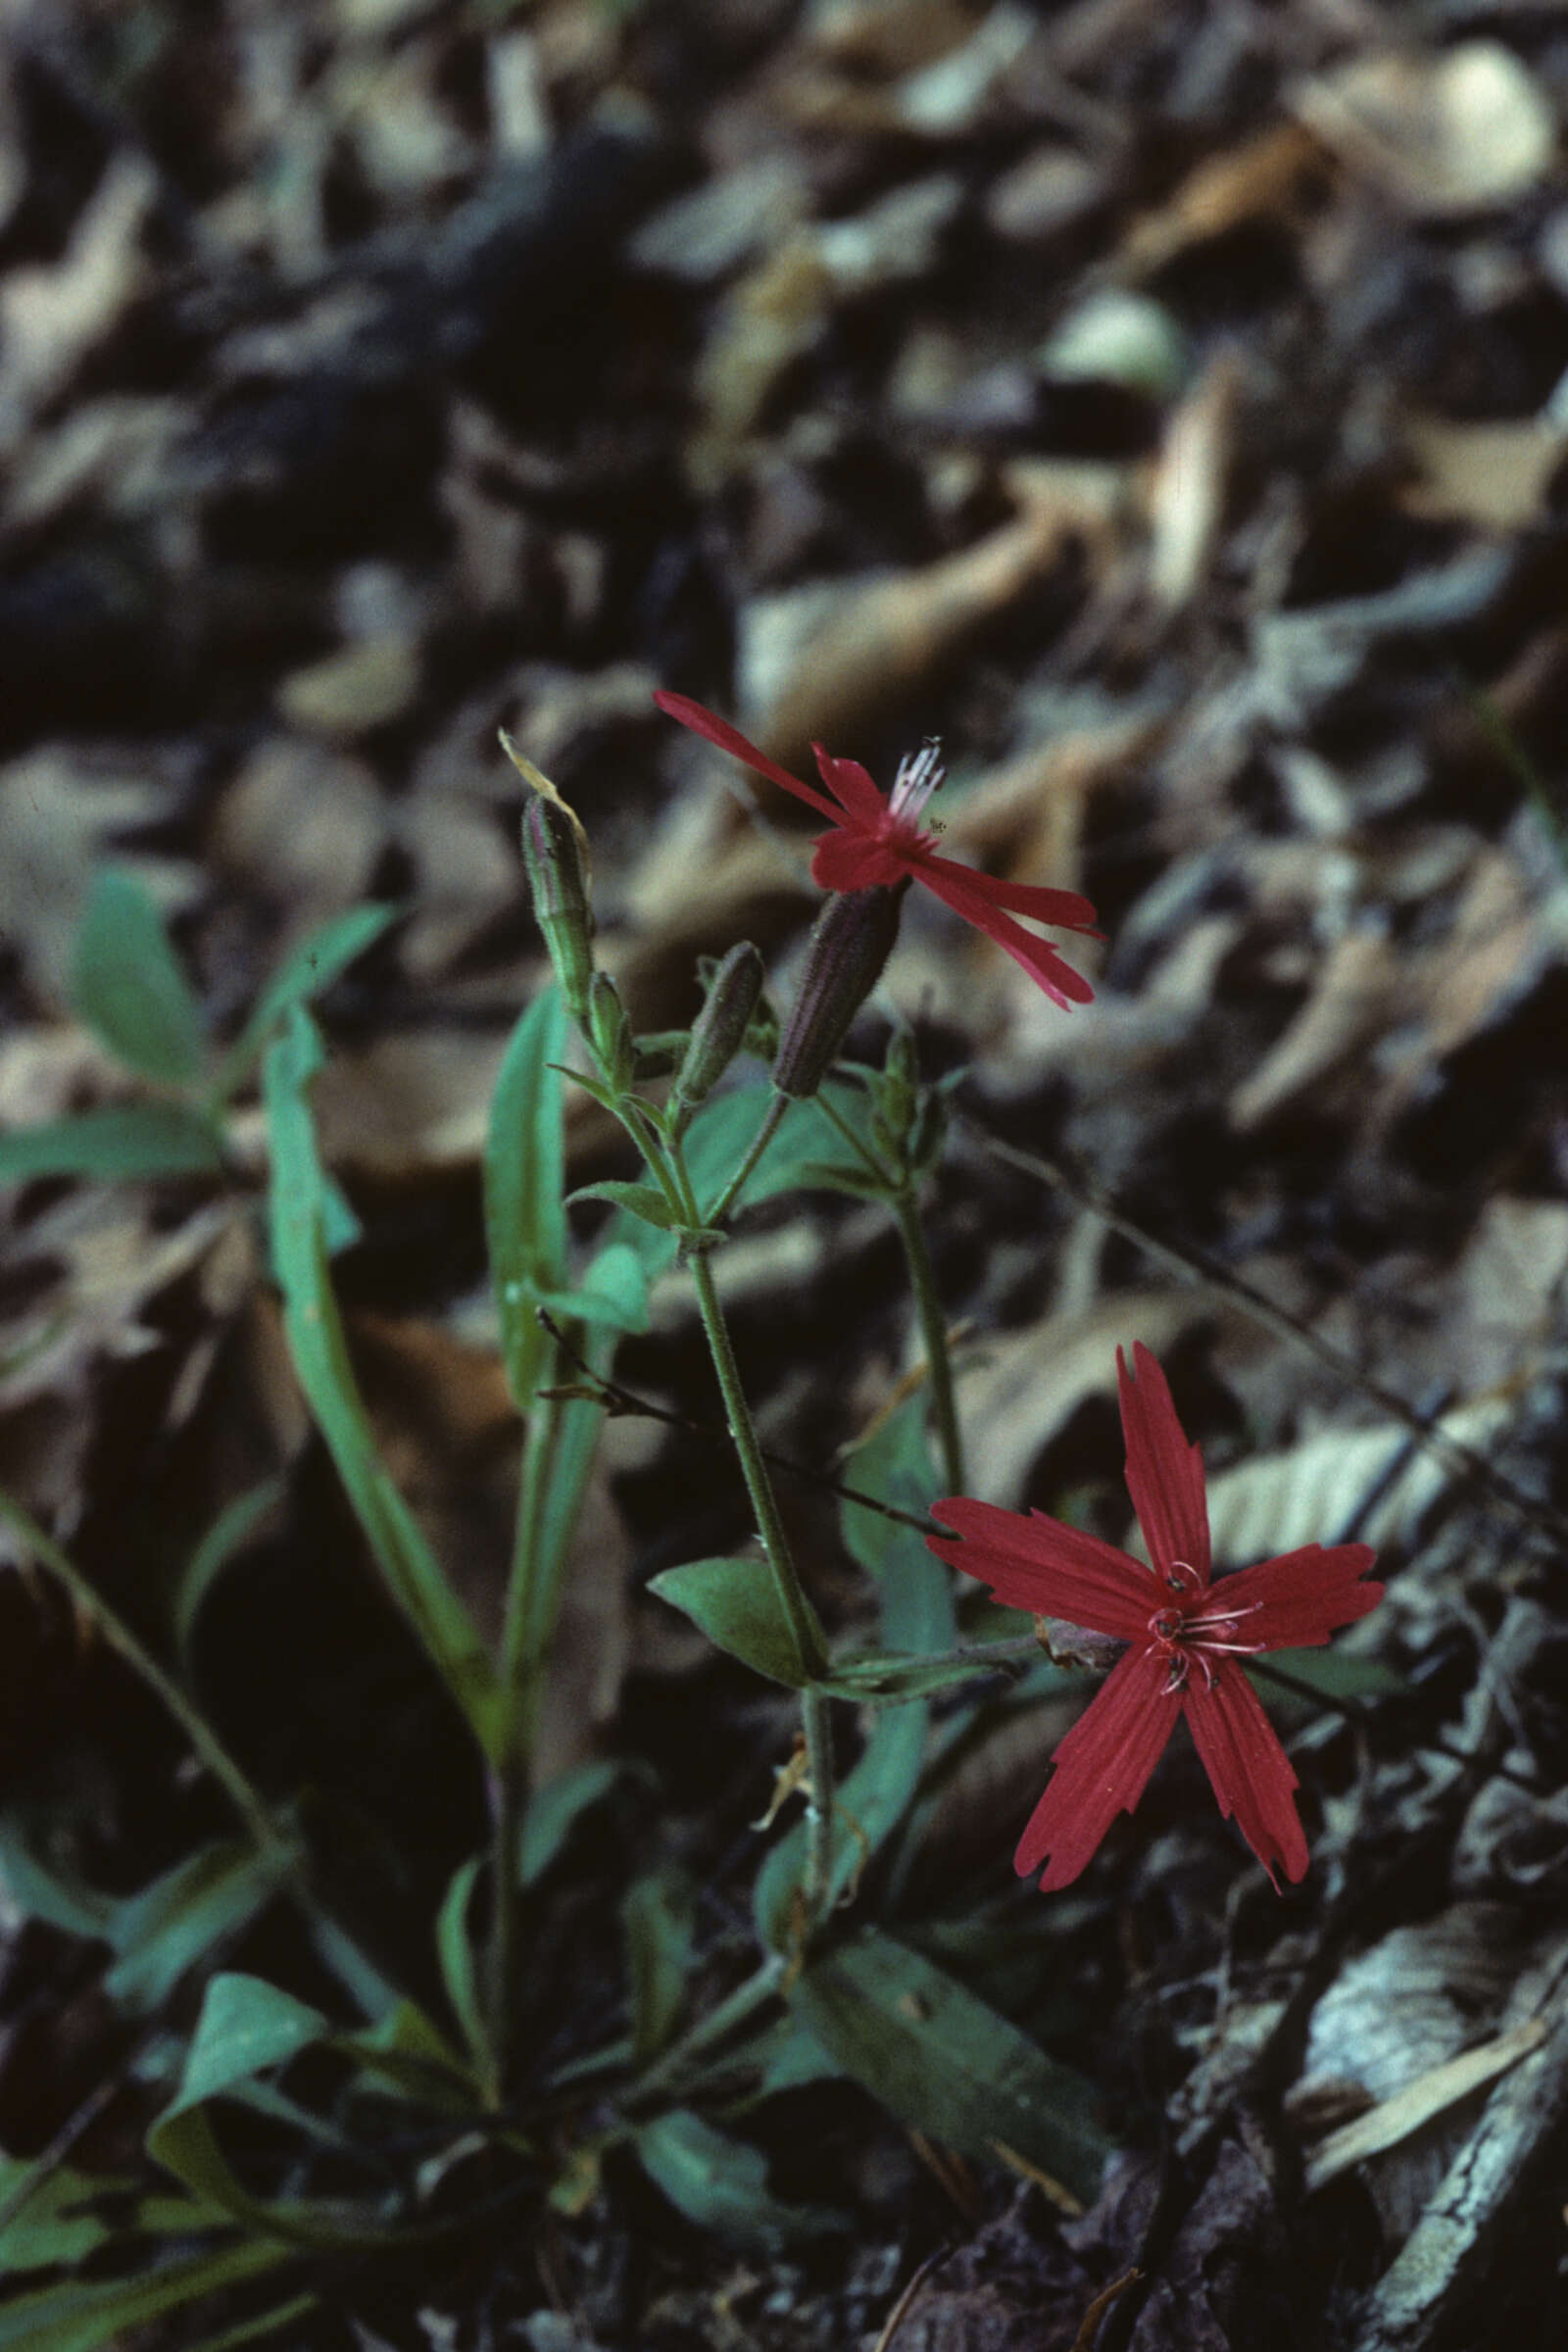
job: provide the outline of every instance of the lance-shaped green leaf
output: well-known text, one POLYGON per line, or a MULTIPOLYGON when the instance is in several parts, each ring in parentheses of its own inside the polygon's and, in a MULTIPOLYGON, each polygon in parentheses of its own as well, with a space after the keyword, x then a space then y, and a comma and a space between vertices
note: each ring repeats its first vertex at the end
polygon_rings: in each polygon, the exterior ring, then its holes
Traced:
POLYGON ((176 2098, 156 2118, 147 2135, 148 2152, 198 2197, 263 2236, 309 2248, 363 2248, 386 2244, 400 2233, 372 2215, 302 2201, 262 2199, 243 2188, 220 2146, 207 2108, 211 2101, 225 2096, 244 2096, 260 2076, 285 2065, 307 2048, 333 2039, 333 2028, 322 2014, 262 1979, 226 1972, 209 1984, 176 2098))
POLYGON ((106 1931, 118 1956, 105 1981, 105 1989, 122 2005, 139 2013, 158 2008, 189 1968, 222 1938, 254 1918, 287 1882, 299 1859, 285 1846, 259 1850, 247 1841, 220 1840, 198 1849, 138 1893, 116 1904, 106 1931))
POLYGON ((375 942, 404 911, 392 905, 360 905, 333 915, 299 941, 265 984, 244 1028, 224 1057, 215 1092, 224 1101, 244 1083, 259 1060, 270 1035, 295 1004, 309 1004, 375 942))
POLYGON ((881 1932, 865 1931, 804 1969, 789 1997, 814 2038, 841 2066, 905 2123, 971 2158, 1015 2156, 1048 2175, 1083 2204, 1092 2200, 1113 2144, 1098 2119, 1096 2089, 1084 2078, 1048 2056, 1010 2022, 927 1959, 881 1932))
POLYGON ((514 1401, 521 1413, 531 1406, 550 1345, 534 1311, 542 1295, 555 1298, 566 1282, 567 1233, 564 1205, 564 1157, 563 1085, 557 1065, 564 1049, 565 1013, 558 988, 540 993, 516 1025, 507 1050, 492 1100, 483 1167, 485 1218, 492 1283, 500 1315, 503 1356, 514 1401))
POLYGON ((133 874, 110 867, 95 878, 75 943, 72 970, 72 994, 76 1010, 123 1063, 152 1079, 175 1085, 194 1085, 201 1073, 202 1040, 200 1008, 174 951, 156 904, 133 874))
POLYGON ((649 1581, 649 1590, 692 1619, 712 1642, 768 1679, 793 1688, 803 1688, 812 1679, 767 1564, 757 1558, 711 1557, 660 1572, 649 1581))
POLYGON ((822 1678, 821 1687, 833 1695, 870 1705, 897 1705, 932 1695, 964 1683, 1017 1671, 1016 1662, 986 1660, 980 1657, 940 1659, 900 1652, 871 1652, 834 1660, 830 1673, 822 1678))
POLYGON ((103 1108, 48 1122, 0 1137, 0 1184, 28 1181, 40 1177, 74 1177, 102 1182, 220 1174, 223 1166, 222 1136, 214 1122, 198 1109, 178 1103, 149 1102, 103 1108))
POLYGON ((477 1956, 468 1925, 472 1896, 483 1859, 475 1855, 461 1865, 450 1882, 436 1921, 436 1940, 444 1986, 467 2046, 481 2067, 492 2063, 479 1989, 477 1956))
POLYGON ((622 1900, 621 1917, 632 2029, 632 2058, 639 2069, 647 2065, 669 2038, 681 2009, 693 1950, 694 1891, 682 1873, 666 1868, 636 1880, 622 1900))
POLYGON ((376 1452, 371 1427, 353 1372, 329 1273, 324 1223, 324 1187, 307 1091, 322 1056, 316 1033, 305 1011, 295 1006, 266 1058, 264 1093, 271 1151, 270 1230, 274 1268, 283 1294, 285 1327, 293 1362, 347 1494, 389 1588, 466 1715, 486 1755, 496 1761, 505 1735, 500 1681, 464 1605, 450 1588, 427 1543, 376 1452))
MULTIPOLYGON (((253 2237, 165 2262, 125 2278, 69 2278, 0 2305, 0 2352, 106 2352, 156 2321, 204 2297, 232 2287, 291 2258, 290 2247, 253 2237)), ((288 2318, 298 2317, 315 2298, 294 2298, 285 2308, 288 2318)))
POLYGON ((746 2249, 772 2254, 791 2243, 840 2231, 849 2227, 845 2218, 827 2207, 791 2205, 774 2197, 766 2186, 766 2162, 759 2149, 719 2132, 691 2110, 676 2109, 635 2132, 632 2143, 645 2170, 667 2198, 687 2218, 746 2249))

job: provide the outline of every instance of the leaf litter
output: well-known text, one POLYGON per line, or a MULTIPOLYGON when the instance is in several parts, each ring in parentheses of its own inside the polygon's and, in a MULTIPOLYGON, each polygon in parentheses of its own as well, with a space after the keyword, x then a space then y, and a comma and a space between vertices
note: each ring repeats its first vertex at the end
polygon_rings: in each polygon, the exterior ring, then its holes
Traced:
MULTIPOLYGON (((606 920, 606 954, 645 1028, 689 1018, 691 963, 748 932, 783 998, 810 901, 804 839, 781 796, 720 792, 716 760, 660 734, 657 684, 731 711, 762 749, 801 771, 818 736, 883 787, 928 731, 944 739, 946 848, 994 873, 1087 892, 1102 911, 1097 999, 1067 1023, 1004 961, 911 909, 866 1036, 897 1007, 935 1068, 972 1060, 931 1219, 979 1493, 1126 1536, 1108 1364, 1140 1338, 1170 1361, 1211 1476, 1216 1553, 1239 1565, 1308 1540, 1374 1542, 1390 1606, 1348 1642, 1330 1705, 1298 1695, 1284 1737, 1316 1812, 1304 1893, 1279 1912, 1249 1890, 1188 1760, 1050 1917, 1008 1885, 1002 1852, 1082 1685, 1045 1682, 956 1739, 906 1881, 910 1977, 940 1967, 1081 2057, 1129 2151, 1082 2221, 988 2166, 979 2130, 958 2156, 878 2121, 842 2082, 761 2103, 767 2215, 833 2195, 858 2240, 748 2244, 742 2268, 608 2163, 535 2249, 494 2248, 484 2278, 433 2272, 410 2306, 368 2281, 286 2325, 300 2345, 1079 2342, 1095 2298, 1136 2270, 1100 2343, 1240 2345, 1307 2327, 1356 2352, 1463 2340, 1485 2314, 1522 2344, 1556 2340, 1544 2156, 1561 2127, 1564 787, 1559 470, 1567 348, 1560 60, 1543 13, 994 6, 20 11, 4 36, 0 605, 10 651, 0 772, 0 1137, 85 1113, 169 1107, 91 1042, 73 957, 94 875, 127 872, 172 928, 201 1009, 204 1080, 281 958, 369 897, 399 917, 324 997, 323 1150, 356 1238, 342 1259, 347 1339, 398 1480, 479 1622, 499 1610, 510 1486, 497 1329, 480 1286, 486 1107, 518 1004, 546 972, 515 850, 520 792, 494 744, 503 724, 582 814, 606 920), (1379 1401, 1388 1392, 1506 1476, 1521 1518, 1379 1401), (1118 1229, 975 1138, 1091 1169, 1118 1229), (1140 1255, 1140 1233, 1208 1263, 1280 1310, 1267 1324, 1236 1294, 1140 1255)), ((328 1852, 407 1849, 402 1901, 366 1894, 390 1950, 470 1851, 481 1793, 464 1777, 439 1702, 378 1598, 281 1349, 258 1239, 265 1140, 248 1084, 226 1114, 226 1161, 97 1186, 47 1173, 0 1188, 0 1481, 155 1633, 219 1513, 267 1479, 282 1482, 194 1621, 194 1655, 217 1710, 276 1785, 318 1784, 328 1852)), ((696 1874, 709 1960, 734 1935, 736 1842, 788 1744, 779 1699, 673 1637, 640 1588, 676 1561, 723 1552, 740 1506, 711 1441, 626 1419, 592 1486, 548 1740, 553 1770, 624 1768, 623 1810, 585 1803, 554 1868, 577 1875, 546 1954, 564 2060, 616 2031, 613 1908, 628 1860, 696 1874)), ((873 1219, 826 1195, 756 1210, 728 1278, 739 1343, 779 1452, 828 1468, 911 1353, 907 1311, 873 1219)), ((40 1656, 50 1719, 19 1696, 3 1743, 6 1802, 86 1885, 140 1886, 212 1834, 212 1792, 6 1570, 19 1659, 40 1656)), ((113 2033, 48 1986, 65 1932, 7 1915, 7 2031, 22 2018, 59 2081, 109 2081, 113 2033)), ((678 1418, 712 1424, 689 1306, 659 1290, 617 1361, 678 1418)), ((801 1484, 787 1506, 846 1634, 871 1637, 823 1498, 801 1484)), ((0 2061, 0 2141, 25 2133, 37 2065, 17 2026, 0 2061)), ((725 2148, 678 2132, 667 2177, 716 2215, 725 2148)), ((152 2109, 108 2108, 78 2159, 118 2177, 152 2109)), ((626 1173, 586 1102, 567 1115, 577 1184, 626 1173)))

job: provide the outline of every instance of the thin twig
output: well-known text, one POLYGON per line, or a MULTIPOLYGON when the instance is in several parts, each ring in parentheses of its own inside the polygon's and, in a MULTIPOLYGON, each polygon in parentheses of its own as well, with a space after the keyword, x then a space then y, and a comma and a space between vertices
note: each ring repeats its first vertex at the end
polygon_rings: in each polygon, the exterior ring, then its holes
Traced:
MULTIPOLYGON (((596 1392, 613 1416, 648 1418, 711 1443, 728 1446, 728 1434, 719 1426, 668 1409, 591 1368, 572 1346, 546 1308, 536 1308, 537 1317, 580 1375, 596 1392)), ((926 1535, 933 1528, 930 1518, 909 1512, 765 1446, 761 1451, 769 1467, 926 1535)))

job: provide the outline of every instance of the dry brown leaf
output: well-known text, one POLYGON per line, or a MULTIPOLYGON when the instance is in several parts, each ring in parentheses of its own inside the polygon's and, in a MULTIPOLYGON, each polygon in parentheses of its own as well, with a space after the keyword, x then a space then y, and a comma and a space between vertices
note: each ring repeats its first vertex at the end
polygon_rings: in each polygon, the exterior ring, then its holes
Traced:
POLYGON ((1117 467, 1038 464, 1009 469, 1009 484, 1020 499, 1020 514, 973 546, 913 571, 875 581, 842 598, 830 626, 808 640, 774 693, 755 733, 762 748, 789 768, 804 769, 815 739, 840 752, 919 694, 963 653, 980 631, 1046 574, 1075 540, 1104 541, 1122 495, 1123 476, 1117 467))
POLYGON ((1306 2192, 1311 2194, 1356 2165, 1396 2145, 1434 2119, 1502 2074, 1545 2039, 1545 2025, 1537 2018, 1496 2036, 1423 2074, 1390 2098, 1327 2136, 1307 2157, 1304 2178, 1306 2192))
POLYGON ((10 452, 19 445, 37 414, 65 387, 87 355, 113 330, 144 282, 140 240, 158 192, 157 177, 148 160, 126 147, 109 163, 91 199, 77 217, 66 251, 59 263, 13 268, 0 285, 0 450, 10 452))
POLYGON ((1406 429, 1421 477, 1402 491, 1401 505, 1418 516, 1470 523, 1483 530, 1511 533, 1528 528, 1542 517, 1546 492, 1568 447, 1568 429, 1544 417, 1473 424, 1413 416, 1406 429))
POLYGON ((350 743, 403 716, 416 699, 421 679, 418 647, 401 632, 357 640, 305 668, 293 672, 280 683, 275 698, 279 714, 290 726, 330 743, 350 743))
MULTIPOLYGON (((1367 1427, 1326 1430, 1281 1451, 1259 1454, 1209 1477, 1207 1484, 1211 1536, 1216 1560, 1238 1568, 1312 1543, 1330 1541, 1410 1446, 1409 1434, 1400 1423, 1384 1422, 1367 1427)), ((1453 1482, 1448 1465, 1424 1450, 1416 1450, 1362 1523, 1358 1535, 1376 1547, 1410 1537, 1434 1502, 1453 1482)), ((1484 1450, 1513 1416, 1517 1404, 1511 1396, 1490 1396, 1453 1408, 1436 1422, 1436 1431, 1456 1443, 1484 1450)))
POLYGON ((1241 385, 1241 369, 1233 354, 1220 354, 1171 416, 1164 433, 1150 498, 1152 536, 1149 562, 1150 590, 1159 611, 1173 614, 1191 602, 1205 580, 1216 547, 1223 515, 1241 385))
POLYGON ((1380 926, 1350 930, 1331 950, 1318 971, 1310 997, 1243 1085, 1233 1093, 1228 1107, 1229 1122, 1238 1133, 1252 1133, 1306 1093, 1314 1084, 1359 1054, 1382 1032, 1408 993, 1409 983, 1404 957, 1380 926))
POLYGON ((436 1172, 476 1163, 482 1152, 490 1102, 507 1041, 448 1028, 385 1035, 361 1054, 339 1051, 330 1055, 316 1085, 315 1102, 323 1156, 331 1165, 391 1181, 416 1183, 436 1172))
POLYGON ((1129 1350, 1140 1340, 1160 1356, 1198 1320, 1225 1320, 1231 1311, 1198 1289, 1125 1291, 1102 1298, 1091 1309, 1069 1315, 1050 1315, 1025 1329, 995 1336, 979 1349, 958 1393, 959 1406, 966 1428, 984 1433, 971 1482, 976 1497, 1014 1507, 1034 1461, 1080 1405, 1096 1395, 1115 1396, 1117 1346, 1129 1350))
MULTIPOLYGON (((87 764, 65 747, 45 745, 0 769, 0 936, 21 952, 27 975, 46 1007, 63 1008, 69 1000, 72 956, 94 866, 121 836, 155 820, 167 808, 167 790, 155 776, 127 774, 87 764)), ((139 877, 167 912, 186 905, 197 892, 197 877, 187 864, 137 853, 132 859, 139 877)))
POLYGON ((287 911, 290 931, 302 931, 365 897, 387 839, 387 814, 373 771, 364 763, 291 737, 275 737, 260 746, 227 786, 215 813, 208 847, 219 870, 239 879, 287 911))
POLYGON ((1118 260, 1123 275, 1142 276, 1159 270, 1187 250, 1260 219, 1294 218, 1311 181, 1322 172, 1323 151, 1317 140, 1299 123, 1284 122, 1269 127, 1231 151, 1204 161, 1184 180, 1164 206, 1135 222, 1122 243, 1118 260))
POLYGON ((1493 40, 1466 40, 1433 57, 1392 53, 1354 58, 1339 69, 1298 85, 1292 98, 1298 116, 1347 166, 1374 181, 1388 197, 1416 218, 1457 218, 1508 202, 1539 184, 1550 167, 1557 140, 1551 102, 1530 71, 1511 50, 1493 40))
POLYGON ((944 850, 994 866, 1011 879, 1048 881, 1055 887, 1080 888, 1080 847, 1085 808, 1098 790, 1119 782, 1156 748, 1168 721, 1137 712, 1055 736, 983 776, 944 817, 944 850))

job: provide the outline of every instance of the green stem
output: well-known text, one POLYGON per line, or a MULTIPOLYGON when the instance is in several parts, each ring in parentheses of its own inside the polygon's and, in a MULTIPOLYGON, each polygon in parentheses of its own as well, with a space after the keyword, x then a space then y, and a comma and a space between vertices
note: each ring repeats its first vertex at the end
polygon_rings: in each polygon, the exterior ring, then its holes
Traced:
POLYGON ((31 1554, 60 1581, 80 1610, 97 1624, 107 1641, 155 1693, 182 1729, 195 1751, 226 1794, 259 1849, 271 1854, 289 1850, 258 1790, 200 1711, 69 1556, 10 1495, 0 1490, 0 1518, 10 1523, 31 1554))
MULTIPOLYGON (((799 1578, 742 1382, 708 1253, 700 1250, 691 1258, 691 1270, 703 1325, 724 1403, 728 1431, 737 1453, 779 1601, 805 1670, 813 1677, 824 1672, 827 1662, 819 1629, 799 1578)), ((808 1686, 801 1693, 811 1798, 811 1828, 804 1891, 809 1918, 814 1922, 826 1900, 831 1879, 835 1779, 830 1708, 824 1694, 808 1686)), ((693 1224, 699 1216, 678 1142, 671 1151, 671 1173, 689 1203, 693 1224)))
POLYGON ((966 1485, 961 1430, 957 1411, 945 1318, 937 1291, 914 1186, 907 1183, 890 1200, 897 1221, 906 1260, 927 1366, 935 1421, 943 1461, 943 1471, 949 1494, 962 1494, 966 1485))
POLYGON ((702 1221, 711 1228, 722 1225, 725 1217, 757 1167, 790 1104, 791 1098, 775 1093, 764 1117, 742 1162, 702 1221))

